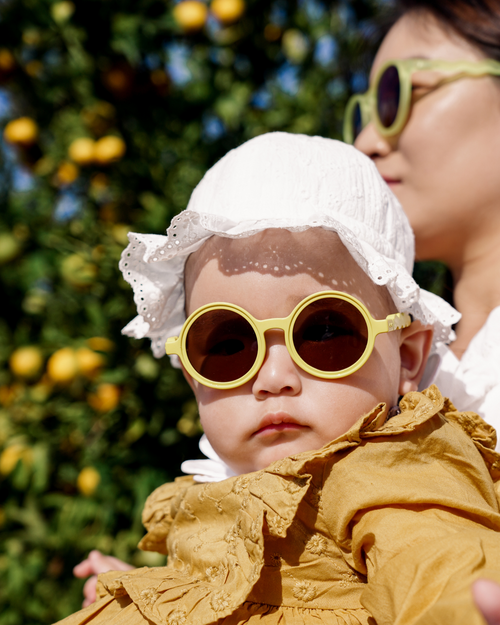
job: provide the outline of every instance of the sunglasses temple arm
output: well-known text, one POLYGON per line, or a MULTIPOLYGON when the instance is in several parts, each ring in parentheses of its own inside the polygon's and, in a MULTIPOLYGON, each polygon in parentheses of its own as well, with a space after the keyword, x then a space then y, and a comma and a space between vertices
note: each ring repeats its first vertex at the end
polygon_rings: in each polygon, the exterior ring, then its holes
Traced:
POLYGON ((180 351, 180 342, 179 337, 169 337, 165 344, 165 350, 167 355, 174 355, 181 356, 180 351))
POLYGON ((405 328, 409 326, 413 322, 409 314, 404 312, 402 313, 389 314, 385 320, 374 320, 373 325, 375 336, 379 334, 393 331, 405 328))

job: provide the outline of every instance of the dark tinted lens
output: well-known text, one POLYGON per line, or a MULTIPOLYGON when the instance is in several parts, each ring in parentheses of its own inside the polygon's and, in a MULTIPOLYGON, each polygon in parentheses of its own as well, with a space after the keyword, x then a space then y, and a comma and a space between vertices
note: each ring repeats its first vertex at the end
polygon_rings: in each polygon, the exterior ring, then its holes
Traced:
POLYGON ((389 66, 384 72, 378 84, 377 97, 377 109, 379 118, 381 123, 385 128, 389 128, 395 121, 397 116, 400 97, 400 83, 398 71, 395 66, 389 66))
POLYGON ((359 104, 360 103, 356 103, 353 108, 352 113, 352 120, 353 142, 361 132, 363 128, 362 123, 361 108, 359 104))
POLYGON ((186 342, 186 348, 190 363, 199 374, 208 379, 217 382, 227 382, 237 380, 248 372, 254 364, 257 354, 257 340, 253 327, 236 312, 220 309, 207 312, 200 316, 192 325, 189 330, 186 342))
POLYGON ((293 337, 295 348, 302 359, 311 366, 322 371, 332 372, 344 370, 357 362, 363 354, 367 344, 368 330, 365 320, 357 308, 345 301, 334 298, 325 298, 312 303, 301 312, 294 325, 293 337))

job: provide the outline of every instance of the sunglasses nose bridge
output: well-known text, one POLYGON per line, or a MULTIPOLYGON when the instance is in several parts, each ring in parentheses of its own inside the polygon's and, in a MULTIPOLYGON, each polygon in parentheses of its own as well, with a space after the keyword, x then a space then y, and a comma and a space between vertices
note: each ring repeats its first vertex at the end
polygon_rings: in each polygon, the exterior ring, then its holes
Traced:
POLYGON ((257 324, 259 331, 263 334, 269 330, 279 329, 284 331, 286 334, 289 324, 289 317, 285 318, 276 318, 259 321, 258 320, 257 324))

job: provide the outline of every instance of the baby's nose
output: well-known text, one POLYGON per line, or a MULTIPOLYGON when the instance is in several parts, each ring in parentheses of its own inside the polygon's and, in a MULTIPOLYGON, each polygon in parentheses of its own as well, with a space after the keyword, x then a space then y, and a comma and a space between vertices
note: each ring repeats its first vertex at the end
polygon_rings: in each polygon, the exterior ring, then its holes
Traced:
POLYGON ((300 371, 289 353, 285 343, 283 330, 271 330, 266 333, 266 355, 263 363, 256 375, 254 379, 252 390, 254 394, 257 398, 262 399, 270 395, 278 395, 283 394, 290 395, 294 395, 300 392, 302 385, 300 371))

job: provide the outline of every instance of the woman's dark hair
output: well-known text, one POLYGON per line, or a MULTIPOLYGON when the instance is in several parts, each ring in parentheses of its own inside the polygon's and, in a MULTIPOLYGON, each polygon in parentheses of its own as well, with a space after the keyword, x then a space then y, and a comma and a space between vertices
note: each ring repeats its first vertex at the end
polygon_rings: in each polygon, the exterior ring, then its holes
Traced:
POLYGON ((406 13, 416 11, 427 11, 434 15, 440 22, 454 31, 464 39, 477 48, 487 57, 500 61, 500 0, 395 0, 395 13, 392 13, 391 22, 393 23, 400 17, 406 13))

